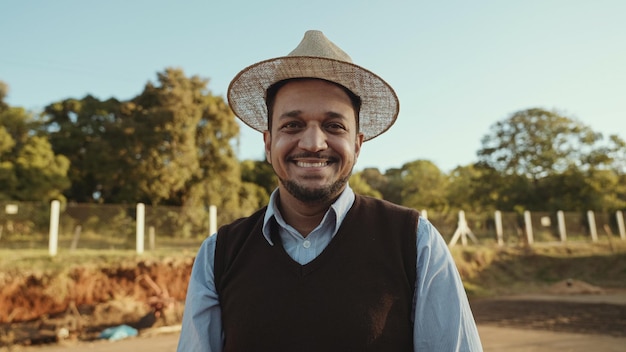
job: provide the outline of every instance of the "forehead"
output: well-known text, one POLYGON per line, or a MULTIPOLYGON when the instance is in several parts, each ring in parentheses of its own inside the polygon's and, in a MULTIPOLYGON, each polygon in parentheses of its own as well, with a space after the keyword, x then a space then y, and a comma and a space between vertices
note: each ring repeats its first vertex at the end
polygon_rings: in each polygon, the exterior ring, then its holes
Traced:
POLYGON ((303 79, 286 82, 276 92, 274 104, 274 117, 278 117, 286 113, 291 113, 297 111, 301 113, 337 113, 349 117, 354 117, 354 109, 348 94, 342 86, 327 81, 316 79, 303 79))
POLYGON ((334 94, 349 100, 349 96, 344 87, 336 83, 320 79, 312 78, 303 78, 299 79, 294 79, 283 82, 276 91, 275 94, 277 96, 285 94, 285 91, 290 92, 295 91, 306 94, 310 94, 315 92, 324 91, 329 95, 334 94))
POLYGON ((277 82, 268 88, 266 92, 266 104, 268 116, 268 129, 272 129, 274 120, 284 114, 289 110, 298 110, 297 105, 293 104, 286 105, 285 103, 297 95, 291 94, 284 94, 285 91, 293 93, 297 90, 301 90, 298 101, 303 102, 316 100, 321 105, 326 105, 329 101, 338 99, 343 105, 347 97, 347 102, 350 106, 350 111, 344 111, 344 115, 350 120, 354 121, 357 131, 359 130, 359 114, 361 102, 360 98, 342 85, 322 79, 312 78, 295 78, 277 82), (306 91, 305 87, 317 87, 326 92, 332 91, 335 95, 333 98, 325 98, 321 99, 313 98, 312 93, 306 91), (276 106, 276 101, 280 91, 281 97, 281 106, 276 106))

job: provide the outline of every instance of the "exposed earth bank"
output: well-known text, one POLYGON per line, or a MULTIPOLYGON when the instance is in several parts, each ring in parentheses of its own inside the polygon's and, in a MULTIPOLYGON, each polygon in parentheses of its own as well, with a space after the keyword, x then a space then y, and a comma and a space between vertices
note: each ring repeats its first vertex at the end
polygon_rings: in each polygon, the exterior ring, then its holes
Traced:
MULTIPOLYGON (((107 328, 127 325, 141 332, 145 329, 180 324, 188 280, 193 262, 193 254, 180 253, 158 258, 100 255, 71 256, 52 260, 45 258, 21 258, 8 265, 4 261, 0 274, 0 351, 15 345, 37 345, 65 341, 89 341, 99 338, 102 331, 107 328)), ((556 246, 540 249, 510 249, 477 247, 452 251, 466 286, 477 322, 483 324, 626 337, 626 244, 618 248, 596 247, 589 248, 556 246), (532 294, 535 298, 523 298, 508 299, 511 294, 532 294), (535 299, 540 293, 544 299, 535 299), (618 297, 607 301, 606 297, 618 297)))
POLYGON ((0 272, 0 346, 41 344, 53 342, 63 339, 91 340, 99 337, 102 329, 126 324, 139 330, 147 328, 180 323, 185 295, 193 258, 167 258, 158 260, 139 260, 111 263, 104 267, 75 265, 60 271, 41 270, 30 272, 23 272, 16 269, 0 272))

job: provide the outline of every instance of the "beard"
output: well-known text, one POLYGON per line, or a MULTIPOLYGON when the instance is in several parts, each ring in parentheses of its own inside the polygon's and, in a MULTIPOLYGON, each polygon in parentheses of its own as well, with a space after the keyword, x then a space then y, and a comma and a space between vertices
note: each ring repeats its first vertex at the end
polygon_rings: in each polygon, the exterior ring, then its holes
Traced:
POLYGON ((301 185, 294 181, 285 180, 279 177, 280 182, 290 194, 300 201, 307 203, 320 203, 329 202, 335 199, 347 184, 351 174, 350 172, 349 174, 337 180, 329 185, 318 188, 308 188, 301 185))

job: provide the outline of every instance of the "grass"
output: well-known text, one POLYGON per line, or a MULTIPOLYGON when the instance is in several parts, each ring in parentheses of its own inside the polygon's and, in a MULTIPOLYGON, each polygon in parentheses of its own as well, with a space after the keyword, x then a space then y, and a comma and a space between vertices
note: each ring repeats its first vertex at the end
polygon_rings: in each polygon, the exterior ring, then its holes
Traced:
POLYGON ((73 266, 96 267, 110 267, 130 265, 139 261, 155 261, 162 260, 166 258, 176 258, 193 257, 195 254, 195 250, 180 250, 164 249, 151 251, 147 251, 142 254, 138 254, 132 250, 104 249, 78 249, 73 251, 67 250, 59 250, 56 256, 51 257, 47 249, 30 249, 14 250, 0 249, 0 271, 12 271, 17 270, 23 272, 57 272, 73 266))
POLYGON ((117 263, 134 262, 141 260, 158 260, 168 257, 192 257, 196 252, 204 238, 177 238, 162 236, 155 239, 155 249, 151 249, 150 238, 146 236, 143 255, 137 254, 135 249, 136 243, 134 238, 127 238, 95 234, 90 232, 84 232, 76 242, 72 235, 60 236, 57 248, 57 255, 52 258, 49 254, 47 237, 42 235, 3 237, 0 242, 0 272, 14 269, 32 271, 54 271, 70 266, 112 266, 117 263), (77 249, 71 249, 74 244, 77 249))
POLYGON ((595 243, 567 243, 536 244, 531 247, 512 247, 480 246, 456 247, 451 250, 463 279, 469 296, 487 296, 509 294, 530 293, 540 291, 557 282, 571 278, 607 288, 626 288, 626 241, 605 242, 599 241, 595 243))
MULTIPOLYGON (((488 296, 526 292, 537 292, 556 282, 570 278, 581 280, 597 286, 626 288, 626 241, 619 239, 602 239, 596 243, 585 242, 551 243, 535 243, 532 247, 522 246, 471 245, 466 247, 456 245, 451 251, 464 282, 466 290, 470 296, 488 296)), ((58 254, 54 257, 49 257, 47 249, 0 249, 0 272, 43 273, 54 275, 76 266, 91 267, 123 267, 132 266, 141 261, 160 261, 166 259, 193 258, 200 243, 199 239, 185 240, 160 241, 160 250, 146 250, 141 256, 131 249, 82 249, 70 250, 65 246, 59 248, 58 254)))

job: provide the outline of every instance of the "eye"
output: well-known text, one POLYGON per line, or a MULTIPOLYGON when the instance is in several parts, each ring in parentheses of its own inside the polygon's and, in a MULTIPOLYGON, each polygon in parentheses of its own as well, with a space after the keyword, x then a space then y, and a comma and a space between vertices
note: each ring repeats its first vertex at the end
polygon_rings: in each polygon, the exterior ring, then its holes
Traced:
POLYGON ((302 126, 302 125, 303 124, 298 121, 287 121, 280 126, 280 130, 287 131, 287 132, 291 131, 295 131, 299 130, 302 126))
POLYGON ((342 132, 346 130, 346 129, 344 125, 338 122, 337 122, 326 123, 325 127, 328 131, 335 132, 342 132))

